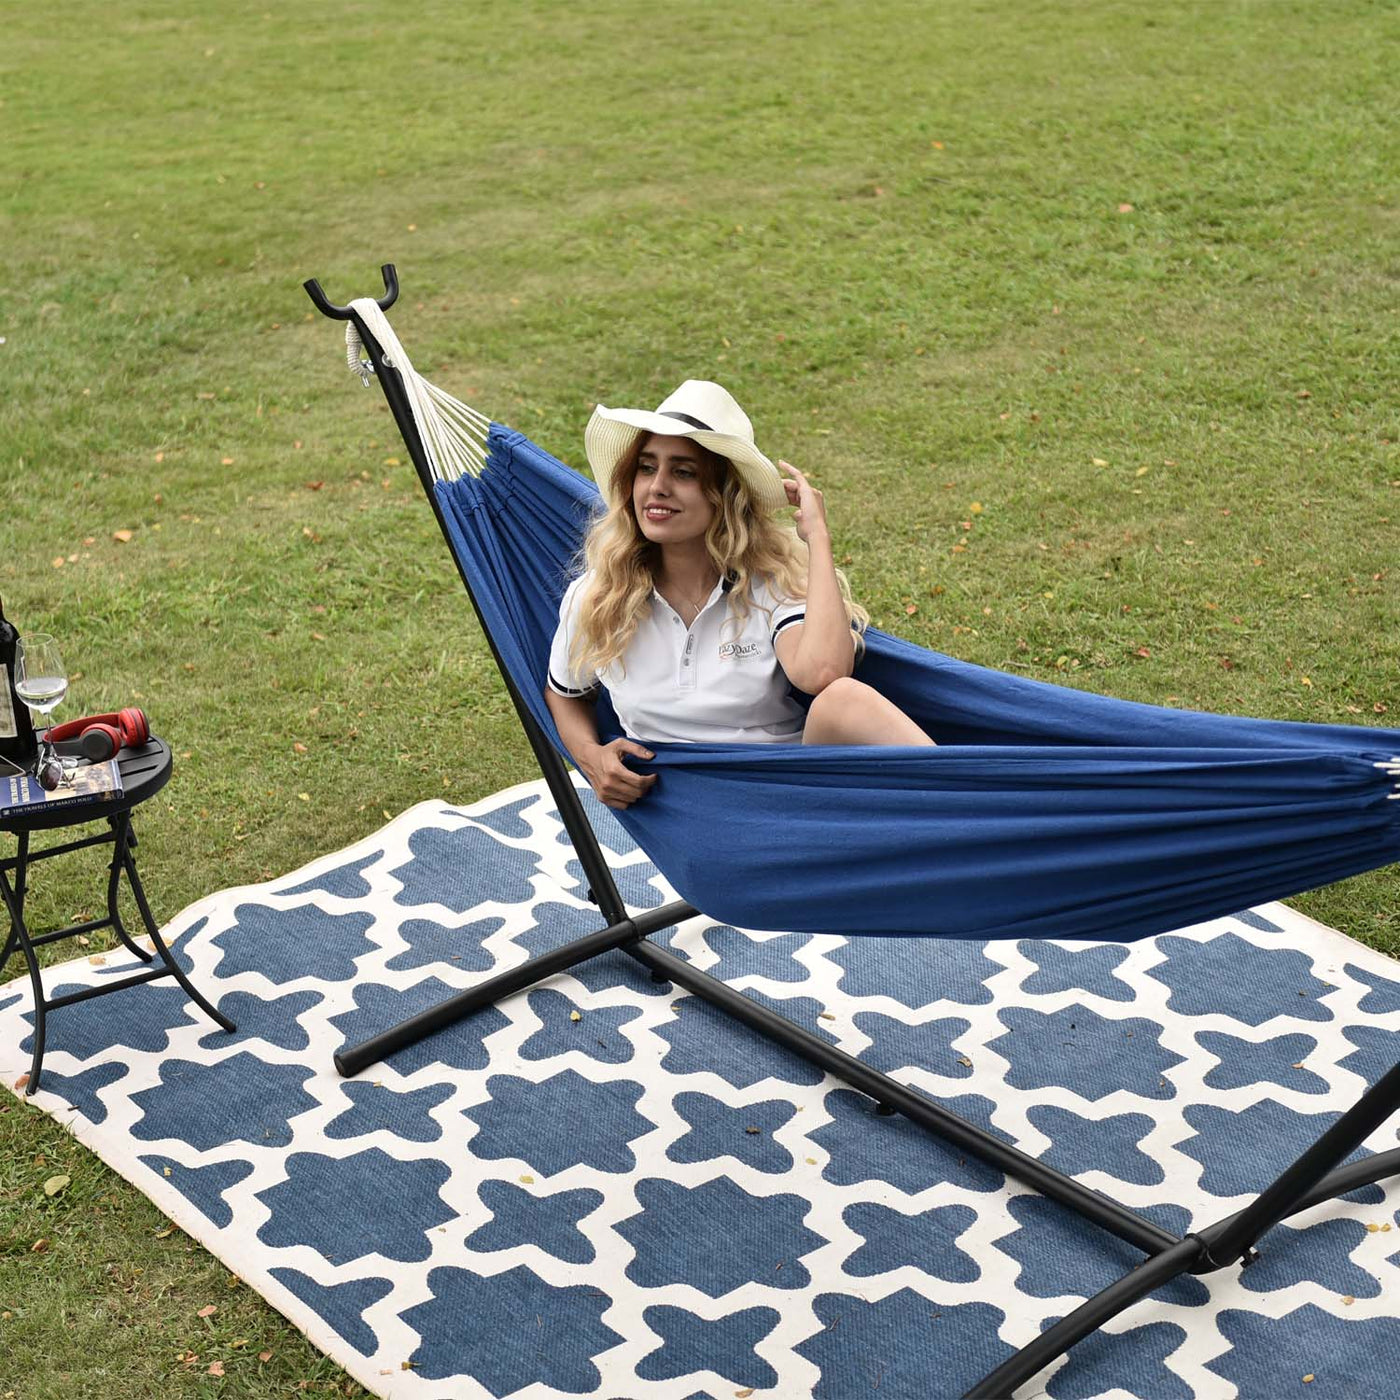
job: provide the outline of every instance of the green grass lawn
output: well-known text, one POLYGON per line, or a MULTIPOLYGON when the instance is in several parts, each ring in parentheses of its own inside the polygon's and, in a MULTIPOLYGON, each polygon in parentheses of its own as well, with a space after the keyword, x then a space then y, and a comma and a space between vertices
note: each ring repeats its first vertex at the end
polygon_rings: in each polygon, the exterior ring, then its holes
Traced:
MULTIPOLYGON (((263 6, 73 3, 12 14, 0 63, 0 376, 0 598, 22 630, 56 632, 74 673, 68 717, 140 703, 179 755, 171 786, 139 814, 143 875, 162 918, 217 888, 269 878, 361 837, 422 798, 467 802, 534 775, 529 754, 381 397, 346 374, 339 328, 313 314, 299 283, 316 275, 334 300, 379 292, 378 264, 396 262, 404 289, 393 321, 421 372, 576 464, 591 404, 652 404, 685 376, 720 378, 751 411, 763 448, 805 467, 823 490, 853 585, 880 625, 965 659, 1129 698, 1294 719, 1399 725, 1400 467, 1396 52, 1400 14, 1387 0, 970 0, 966 3, 531 3, 263 6)), ((0 1095, 0 1397, 270 1395, 358 1388, 141 1197, 35 1110, 0 1095)), ((1377 947, 1400 952, 1393 875, 1383 872, 1299 898, 1299 908, 1377 947)), ((76 856, 41 871, 30 905, 36 922, 68 921, 102 902, 92 867, 76 856)))

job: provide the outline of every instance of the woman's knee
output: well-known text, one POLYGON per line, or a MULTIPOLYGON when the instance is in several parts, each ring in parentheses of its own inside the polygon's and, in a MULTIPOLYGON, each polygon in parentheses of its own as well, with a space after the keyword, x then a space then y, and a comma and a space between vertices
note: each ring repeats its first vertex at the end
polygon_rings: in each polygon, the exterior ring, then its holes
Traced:
POLYGON ((865 694, 874 694, 872 688, 848 676, 835 679, 822 689, 812 700, 809 713, 821 716, 844 711, 853 705, 862 704, 865 694))
POLYGON ((815 724, 810 742, 844 742, 855 739, 875 718, 884 706, 882 696, 870 686, 851 677, 841 677, 828 684, 813 700, 809 709, 808 726, 815 724))

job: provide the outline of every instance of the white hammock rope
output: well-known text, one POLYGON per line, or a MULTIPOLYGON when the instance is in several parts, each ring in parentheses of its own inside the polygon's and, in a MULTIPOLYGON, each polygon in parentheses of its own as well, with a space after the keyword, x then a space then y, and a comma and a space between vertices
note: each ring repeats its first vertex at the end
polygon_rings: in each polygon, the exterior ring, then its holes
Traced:
MULTIPOLYGON (((422 378, 415 370, 388 321, 374 299, 352 300, 351 307, 357 311, 382 349, 385 364, 397 370, 401 376, 409 406, 435 480, 451 481, 465 474, 479 476, 486 467, 486 442, 491 420, 422 378)), ((363 346, 354 321, 346 321, 347 364, 367 388, 375 369, 369 360, 362 358, 363 346)))

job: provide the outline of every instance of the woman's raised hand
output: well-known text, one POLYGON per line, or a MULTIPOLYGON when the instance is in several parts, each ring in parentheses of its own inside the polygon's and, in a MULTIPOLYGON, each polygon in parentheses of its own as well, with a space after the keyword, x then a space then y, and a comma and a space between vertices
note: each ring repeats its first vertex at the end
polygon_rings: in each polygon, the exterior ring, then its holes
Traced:
POLYGON ((623 754, 629 754, 646 760, 653 759, 654 753, 630 739, 618 738, 593 750, 587 760, 579 759, 578 764, 604 806, 617 810, 624 809, 646 795, 657 780, 657 774, 643 775, 629 769, 623 761, 623 754))
POLYGON ((792 478, 783 482, 789 505, 796 506, 795 527, 800 540, 810 543, 813 535, 825 535, 828 531, 823 494, 812 487, 803 473, 785 461, 779 460, 778 467, 792 478))

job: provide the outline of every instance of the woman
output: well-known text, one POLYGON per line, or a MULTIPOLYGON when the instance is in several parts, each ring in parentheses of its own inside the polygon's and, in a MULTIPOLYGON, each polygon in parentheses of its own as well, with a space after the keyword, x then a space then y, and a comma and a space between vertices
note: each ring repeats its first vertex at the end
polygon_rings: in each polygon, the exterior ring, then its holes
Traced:
POLYGON ((895 705, 851 675, 866 617, 835 567, 822 496, 790 463, 774 464, 756 449, 750 421, 726 390, 706 381, 686 381, 654 411, 596 409, 585 433, 586 453, 607 508, 589 529, 583 551, 586 569, 564 593, 545 695, 563 743, 604 804, 621 810, 648 793, 657 777, 632 771, 624 758, 653 758, 645 742, 677 742, 931 745, 933 741, 895 705), (627 737, 600 744, 593 704, 599 684, 606 686, 627 737), (779 522, 773 512, 795 505, 795 521, 779 522), (790 692, 795 688, 814 698, 806 712, 790 692))

